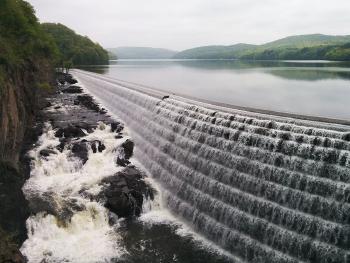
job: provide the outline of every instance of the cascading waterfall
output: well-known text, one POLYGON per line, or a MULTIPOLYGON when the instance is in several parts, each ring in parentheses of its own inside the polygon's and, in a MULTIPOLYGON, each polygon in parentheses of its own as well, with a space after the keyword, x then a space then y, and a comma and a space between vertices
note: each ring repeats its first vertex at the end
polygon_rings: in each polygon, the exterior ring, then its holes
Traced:
POLYGON ((92 73, 75 70, 74 74, 86 90, 96 97, 109 111, 124 120, 129 128, 137 146, 136 156, 163 188, 163 195, 168 208, 189 223, 200 233, 234 255, 238 262, 287 262, 350 263, 350 134, 346 127, 332 127, 312 122, 301 122, 276 117, 266 118, 252 114, 220 112, 171 98, 162 99, 120 85, 111 79, 92 73))

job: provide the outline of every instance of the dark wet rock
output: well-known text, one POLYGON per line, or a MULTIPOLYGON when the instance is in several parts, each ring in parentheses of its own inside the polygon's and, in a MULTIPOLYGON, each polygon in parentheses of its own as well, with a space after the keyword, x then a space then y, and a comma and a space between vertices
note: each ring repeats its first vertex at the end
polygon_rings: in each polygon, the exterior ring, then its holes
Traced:
POLYGON ((76 84, 78 81, 76 79, 75 80, 71 74, 69 74, 61 72, 57 72, 56 75, 57 82, 61 84, 62 85, 66 83, 71 84, 76 84))
POLYGON ((75 156, 81 159, 84 165, 88 159, 88 151, 87 142, 81 141, 83 142, 80 142, 76 143, 72 146, 71 151, 73 154, 75 156))
POLYGON ((57 147, 56 145, 56 149, 60 151, 61 153, 63 151, 65 146, 67 142, 67 139, 63 138, 60 139, 60 143, 57 147))
POLYGON ((117 159, 116 163, 121 166, 125 167, 130 164, 130 161, 127 160, 123 158, 119 157, 117 157, 117 159))
POLYGON ((71 76, 66 78, 66 82, 70 84, 75 84, 79 82, 71 76))
POLYGON ((78 86, 71 86, 67 88, 62 90, 63 93, 72 93, 70 94, 78 93, 82 93, 82 88, 78 86))
POLYGON ((99 113, 103 114, 105 113, 105 109, 103 112, 100 108, 99 105, 95 102, 91 96, 87 95, 78 95, 75 101, 74 102, 75 105, 80 105, 80 104, 84 106, 89 109, 99 113))
POLYGON ((134 141, 133 143, 132 141, 128 139, 129 140, 127 140, 120 146, 123 148, 124 152, 124 157, 125 159, 129 159, 133 154, 134 145, 134 141))
POLYGON ((58 129, 55 134, 56 137, 74 138, 82 137, 86 135, 85 134, 82 130, 81 128, 73 126, 69 126, 67 127, 58 129))
POLYGON ((46 157, 52 154, 56 154, 56 152, 54 150, 50 149, 45 149, 41 150, 39 154, 42 156, 46 157))
POLYGON ((163 95, 162 100, 169 98, 169 96, 167 95, 165 96, 164 97, 163 95))
POLYGON ((89 133, 91 133, 94 129, 95 127, 96 129, 96 125, 95 123, 93 124, 85 122, 81 121, 83 122, 79 122, 75 123, 75 127, 85 130, 89 133))
POLYGON ((93 153, 102 152, 106 148, 104 144, 100 141, 97 140, 93 141, 90 142, 90 141, 83 140, 75 143, 74 143, 71 149, 72 154, 76 157, 80 158, 82 161, 84 165, 88 159, 88 153, 90 147, 93 152, 93 153))
POLYGON ((98 152, 96 151, 101 152, 106 149, 105 145, 101 143, 102 142, 97 140, 95 141, 94 141, 90 143, 92 151, 94 152, 92 153, 94 153, 98 152))
POLYGON ((120 139, 124 137, 121 135, 117 135, 116 134, 115 139, 120 139))
POLYGON ((124 129, 122 128, 124 128, 122 124, 118 122, 113 122, 109 125, 111 125, 111 128, 112 132, 116 132, 118 133, 124 129))
MULTIPOLYGON (((0 227, 4 232, 9 234, 12 238, 15 243, 18 244, 24 241, 26 237, 26 231, 25 222, 29 214, 28 207, 28 203, 21 189, 23 185, 24 180, 23 175, 10 164, 0 161, 0 227)), ((0 242, 3 237, 0 233, 0 242)), ((0 254, 2 252, 0 248, 0 254)))
POLYGON ((0 228, 0 262, 3 263, 26 263, 25 259, 19 250, 17 245, 12 238, 11 235, 4 231, 0 228))
POLYGON ((61 106, 55 106, 54 109, 56 109, 56 110, 61 108, 61 106))
POLYGON ((105 206, 109 209, 119 217, 126 217, 139 216, 142 210, 142 205, 144 200, 144 196, 147 198, 153 199, 153 189, 145 183, 143 174, 137 169, 128 167, 121 172, 116 173, 114 176, 104 179, 102 182, 105 186, 102 192, 103 199, 105 199, 105 206))

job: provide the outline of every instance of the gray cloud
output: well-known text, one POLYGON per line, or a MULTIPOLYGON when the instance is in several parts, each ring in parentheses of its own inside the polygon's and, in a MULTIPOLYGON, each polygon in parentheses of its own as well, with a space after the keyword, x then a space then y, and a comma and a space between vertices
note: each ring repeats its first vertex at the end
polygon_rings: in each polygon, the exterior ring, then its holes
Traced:
POLYGON ((177 50, 211 44, 233 44, 238 42, 253 43, 262 43, 290 35, 315 33, 334 34, 349 34, 350 16, 350 0, 344 0, 253 0, 153 0, 60 0, 29 0, 36 10, 41 22, 60 22, 70 27, 79 33, 88 36, 106 47, 129 46, 142 46, 163 47, 177 50))

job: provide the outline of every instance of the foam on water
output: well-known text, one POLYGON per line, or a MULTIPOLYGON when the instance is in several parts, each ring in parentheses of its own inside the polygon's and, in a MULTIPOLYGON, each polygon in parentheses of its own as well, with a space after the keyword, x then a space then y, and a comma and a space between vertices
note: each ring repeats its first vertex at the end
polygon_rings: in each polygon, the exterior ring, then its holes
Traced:
POLYGON ((55 148, 60 142, 51 126, 48 123, 38 141, 38 146, 28 153, 33 159, 32 164, 31 175, 23 187, 26 198, 31 202, 46 202, 50 208, 51 214, 42 212, 32 216, 27 220, 28 238, 20 249, 30 262, 36 263, 45 260, 45 262, 104 262, 121 256, 126 252, 120 244, 120 236, 118 232, 118 223, 110 227, 108 211, 103 205, 90 199, 91 195, 97 195, 101 189, 100 183, 103 178, 110 176, 123 169, 117 165, 115 159, 118 153, 118 147, 127 137, 120 139, 115 139, 115 135, 111 130, 110 126, 100 123, 94 131, 83 138, 88 141, 100 140, 106 147, 105 151, 93 153, 90 148, 88 154, 88 161, 84 164, 78 159, 72 156, 71 150, 67 147, 61 152, 55 148), (46 157, 40 156, 40 150, 49 149, 54 153, 46 157), (65 219, 64 213, 67 209, 72 213, 70 219, 65 219))
POLYGON ((86 205, 86 209, 80 212, 75 213, 68 224, 63 225, 55 216, 41 213, 31 217, 27 220, 28 239, 23 245, 21 249, 22 253, 29 259, 29 262, 42 262, 42 260, 47 260, 44 262, 103 262, 108 261, 113 258, 121 257, 125 252, 120 245, 120 238, 116 228, 110 227, 108 223, 108 219, 107 210, 103 208, 100 204, 91 202, 86 205))

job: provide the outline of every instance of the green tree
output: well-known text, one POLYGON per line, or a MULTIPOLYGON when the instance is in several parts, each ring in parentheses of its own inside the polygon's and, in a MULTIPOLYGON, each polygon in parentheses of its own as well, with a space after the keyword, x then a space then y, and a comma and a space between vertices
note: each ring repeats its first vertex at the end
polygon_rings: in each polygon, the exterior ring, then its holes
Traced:
POLYGON ((64 65, 70 62, 74 65, 93 65, 108 64, 109 60, 108 52, 105 50, 97 43, 92 42, 88 37, 79 35, 72 30, 65 26, 61 24, 49 23, 43 23, 42 26, 43 30, 52 37, 58 48, 60 53, 60 65, 64 65))

